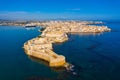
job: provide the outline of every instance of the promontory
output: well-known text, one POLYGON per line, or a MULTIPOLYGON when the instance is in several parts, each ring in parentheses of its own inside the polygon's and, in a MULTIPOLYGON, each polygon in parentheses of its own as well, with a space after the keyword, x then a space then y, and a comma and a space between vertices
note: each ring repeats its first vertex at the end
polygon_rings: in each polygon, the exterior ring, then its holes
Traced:
POLYGON ((85 21, 48 21, 50 22, 45 22, 39 26, 44 27, 44 30, 42 30, 42 34, 40 36, 27 41, 28 42, 24 43, 24 47, 25 51, 28 56, 32 56, 38 58, 38 59, 42 59, 49 62, 49 66, 52 67, 58 67, 62 66, 63 67, 67 67, 68 65, 67 60, 66 62, 65 56, 61 55, 59 55, 53 51, 53 49, 52 44, 55 43, 60 43, 64 42, 69 39, 67 35, 67 34, 72 33, 101 33, 111 31, 111 29, 106 26, 99 26, 93 25, 89 25, 89 22, 85 21))

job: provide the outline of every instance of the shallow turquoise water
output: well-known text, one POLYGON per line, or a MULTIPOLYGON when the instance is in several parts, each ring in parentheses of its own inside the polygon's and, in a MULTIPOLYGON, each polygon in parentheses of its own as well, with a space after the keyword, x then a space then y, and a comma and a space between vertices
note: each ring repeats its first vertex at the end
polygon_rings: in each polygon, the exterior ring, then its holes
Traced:
POLYGON ((67 70, 49 68, 45 62, 40 60, 39 61, 35 59, 29 57, 25 54, 23 49, 22 47, 24 43, 26 41, 39 35, 38 28, 27 30, 24 28, 20 27, 4 26, 0 26, 0 75, 0 80, 120 80, 120 68, 119 70, 120 64, 120 23, 116 22, 112 23, 107 22, 106 25, 108 25, 114 31, 110 32, 106 32, 101 34, 74 34, 69 34, 69 40, 61 44, 55 44, 53 45, 54 49, 55 52, 59 54, 65 55, 68 62, 74 65, 73 71, 65 71, 67 70))

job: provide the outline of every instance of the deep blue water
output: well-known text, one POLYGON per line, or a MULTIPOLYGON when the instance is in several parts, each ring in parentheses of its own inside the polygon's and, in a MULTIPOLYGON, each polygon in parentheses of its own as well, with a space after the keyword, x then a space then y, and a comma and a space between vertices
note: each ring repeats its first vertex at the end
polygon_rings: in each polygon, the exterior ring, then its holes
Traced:
POLYGON ((25 53, 22 47, 23 47, 24 42, 37 36, 41 33, 39 31, 38 33, 38 28, 27 30, 26 29, 22 27, 8 26, 0 26, 0 80, 120 80, 120 31, 120 23, 118 22, 106 22, 105 26, 106 25, 109 26, 112 30, 111 32, 107 32, 100 34, 69 34, 69 40, 63 43, 58 43, 53 45, 54 51, 59 54, 61 54, 65 56, 67 61, 68 62, 74 65, 73 71, 68 71, 60 69, 56 69, 48 67, 46 62, 39 60, 39 61, 33 58, 28 57, 25 53))

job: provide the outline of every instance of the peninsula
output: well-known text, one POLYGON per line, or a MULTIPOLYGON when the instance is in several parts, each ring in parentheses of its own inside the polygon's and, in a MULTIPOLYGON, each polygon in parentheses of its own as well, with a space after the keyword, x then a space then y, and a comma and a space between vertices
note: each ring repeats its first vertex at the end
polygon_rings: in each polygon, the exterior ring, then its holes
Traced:
POLYGON ((59 55, 53 51, 52 43, 60 43, 64 42, 69 39, 68 38, 67 34, 70 33, 100 33, 110 31, 112 30, 106 26, 99 26, 93 25, 89 25, 89 22, 85 21, 48 21, 50 22, 46 22, 39 24, 46 29, 42 30, 42 34, 38 37, 34 38, 30 40, 25 43, 24 42, 24 47, 25 51, 28 56, 32 56, 38 58, 39 60, 39 58, 49 62, 49 66, 52 67, 60 67, 60 66, 64 67, 68 67, 69 65, 66 61, 65 56, 61 55, 59 55))

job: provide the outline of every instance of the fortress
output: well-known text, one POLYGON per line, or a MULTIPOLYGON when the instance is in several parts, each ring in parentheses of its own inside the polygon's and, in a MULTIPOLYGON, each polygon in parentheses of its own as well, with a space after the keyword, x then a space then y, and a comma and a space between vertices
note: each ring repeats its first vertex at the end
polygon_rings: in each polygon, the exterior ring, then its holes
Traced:
POLYGON ((65 57, 63 55, 59 55, 53 51, 52 44, 53 43, 60 43, 64 42, 69 39, 68 38, 67 33, 100 33, 108 31, 111 31, 111 29, 106 26, 102 26, 88 25, 88 22, 84 22, 72 21, 52 21, 48 22, 45 22, 41 24, 38 24, 44 27, 45 29, 43 30, 41 35, 40 36, 30 40, 25 43, 24 42, 24 47, 25 51, 28 56, 31 56, 42 59, 49 62, 49 66, 52 67, 66 67, 70 65, 66 62, 66 61, 65 57))

